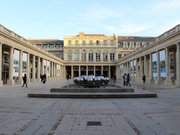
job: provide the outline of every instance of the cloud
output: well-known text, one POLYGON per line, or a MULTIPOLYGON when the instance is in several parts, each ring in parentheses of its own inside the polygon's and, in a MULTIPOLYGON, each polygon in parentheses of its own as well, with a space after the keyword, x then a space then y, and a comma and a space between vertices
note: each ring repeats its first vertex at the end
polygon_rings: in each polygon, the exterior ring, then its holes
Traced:
POLYGON ((149 29, 151 27, 153 27, 149 24, 140 24, 140 25, 129 23, 130 24, 125 24, 117 27, 109 25, 102 25, 102 27, 109 31, 111 33, 113 33, 117 35, 129 35, 136 34, 142 31, 149 29))
POLYGON ((112 9, 103 7, 95 7, 88 9, 86 12, 81 15, 81 17, 87 20, 95 20, 97 21, 110 18, 118 18, 122 15, 120 13, 112 9))
POLYGON ((157 4, 153 6, 157 9, 172 9, 180 7, 180 0, 168 0, 170 1, 165 1, 157 3, 155 3, 157 4))
POLYGON ((120 27, 120 31, 121 33, 130 34, 135 34, 139 32, 143 31, 150 28, 152 26, 149 24, 137 24, 139 25, 130 23, 129 24, 125 24, 120 27))

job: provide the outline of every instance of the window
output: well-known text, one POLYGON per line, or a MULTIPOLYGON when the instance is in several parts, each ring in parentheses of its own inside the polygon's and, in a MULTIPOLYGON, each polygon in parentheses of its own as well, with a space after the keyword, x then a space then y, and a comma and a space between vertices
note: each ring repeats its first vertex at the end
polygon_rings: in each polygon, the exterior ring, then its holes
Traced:
POLYGON ((140 42, 136 42, 136 48, 139 48, 140 46, 140 42))
POLYGON ((74 59, 75 61, 79 61, 79 50, 75 50, 74 55, 74 59))
POLYGON ((134 42, 130 42, 130 48, 134 48, 134 42))
POLYGON ((91 39, 89 42, 89 45, 93 45, 93 41, 91 39))
POLYGON ((82 45, 85 45, 86 43, 84 39, 82 42, 82 45))
POLYGON ((115 56, 114 58, 115 54, 114 53, 110 53, 110 61, 114 61, 115 60, 115 56))
POLYGON ((89 61, 93 61, 93 51, 90 51, 89 54, 89 61))
POLYGON ((78 40, 76 40, 75 42, 76 46, 78 44, 78 40))
POLYGON ((110 40, 110 44, 113 45, 114 45, 114 40, 110 40))
POLYGON ((124 41, 126 42, 123 42, 123 48, 128 48, 128 42, 124 41))
POLYGON ((66 60, 71 61, 72 59, 72 52, 73 51, 69 50, 67 55, 69 56, 67 57, 68 59, 66 60))
POLYGON ((68 44, 71 44, 71 40, 68 40, 68 44))
POLYGON ((100 61, 101 59, 100 60, 101 56, 101 52, 99 51, 97 51, 96 54, 96 61, 100 61))
POLYGON ((98 39, 96 42, 97 45, 100 45, 100 41, 98 39))
POLYGON ((104 45, 107 45, 107 40, 104 40, 104 45))
POLYGON ((83 50, 81 55, 82 61, 86 61, 86 52, 87 51, 83 50))

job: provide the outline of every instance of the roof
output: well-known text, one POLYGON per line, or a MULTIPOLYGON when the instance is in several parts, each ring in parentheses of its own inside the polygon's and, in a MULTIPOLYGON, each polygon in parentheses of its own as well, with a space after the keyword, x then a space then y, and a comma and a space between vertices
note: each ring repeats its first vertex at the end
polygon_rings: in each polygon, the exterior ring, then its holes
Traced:
POLYGON ((63 45, 64 43, 64 41, 63 40, 55 39, 29 39, 27 40, 35 44, 59 44, 63 45))
POLYGON ((142 41, 147 42, 154 41, 155 39, 155 37, 147 37, 133 36, 118 36, 118 42, 128 41, 139 42, 137 41, 142 42, 144 42, 142 41))

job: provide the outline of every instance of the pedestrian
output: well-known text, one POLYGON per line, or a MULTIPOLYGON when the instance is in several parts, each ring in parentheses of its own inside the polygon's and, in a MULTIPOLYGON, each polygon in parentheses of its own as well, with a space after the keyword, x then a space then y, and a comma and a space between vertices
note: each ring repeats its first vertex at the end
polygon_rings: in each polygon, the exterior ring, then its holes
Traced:
POLYGON ((123 76, 123 85, 126 86, 127 82, 127 77, 126 72, 123 76))
POLYGON ((42 78, 43 78, 43 81, 41 81, 45 84, 47 79, 46 76, 46 74, 44 74, 42 78))
POLYGON ((69 80, 69 76, 71 75, 67 75, 66 77, 67 81, 69 80))
POLYGON ((131 88, 130 80, 130 76, 128 72, 127 77, 127 87, 129 85, 131 88))
POLYGON ((23 77, 22 80, 23 78, 23 83, 22 87, 24 87, 25 84, 27 88, 27 77, 25 73, 23 77))
POLYGON ((146 78, 145 73, 142 78, 143 82, 143 84, 145 84, 146 78))

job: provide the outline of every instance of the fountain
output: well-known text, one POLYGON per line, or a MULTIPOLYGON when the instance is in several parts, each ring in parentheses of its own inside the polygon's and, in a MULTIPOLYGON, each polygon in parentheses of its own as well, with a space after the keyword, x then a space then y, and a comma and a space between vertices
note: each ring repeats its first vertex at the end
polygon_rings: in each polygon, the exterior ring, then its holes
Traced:
POLYGON ((88 75, 90 76, 85 76, 75 77, 73 80, 74 84, 69 84, 61 88, 52 88, 50 89, 50 93, 30 93, 29 92, 28 97, 32 97, 51 98, 138 98, 153 97, 157 97, 157 94, 144 92, 139 93, 134 91, 135 90, 131 87, 125 87, 118 85, 112 84, 112 82, 108 77, 98 76, 88 75))

